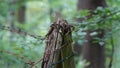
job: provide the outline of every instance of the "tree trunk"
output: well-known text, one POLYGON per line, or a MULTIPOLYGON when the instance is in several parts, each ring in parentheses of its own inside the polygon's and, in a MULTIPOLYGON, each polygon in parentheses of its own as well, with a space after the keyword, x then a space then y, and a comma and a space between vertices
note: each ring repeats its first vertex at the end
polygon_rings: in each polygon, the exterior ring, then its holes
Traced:
POLYGON ((80 10, 86 9, 90 10, 94 10, 98 7, 101 6, 102 7, 106 7, 107 6, 105 0, 78 0, 77 9, 80 10))
POLYGON ((18 22, 20 23, 24 23, 25 21, 25 15, 26 7, 25 6, 21 6, 18 10, 18 22))
POLYGON ((25 19, 26 7, 24 3, 25 3, 25 0, 19 0, 17 1, 20 7, 18 8, 17 13, 17 19, 19 23, 23 24, 25 21, 25 19))
MULTIPOLYGON (((8 12, 9 16, 8 18, 8 22, 10 26, 10 28, 12 28, 13 30, 15 18, 15 8, 14 10, 15 7, 10 7, 10 8, 8 12)), ((15 0, 11 0, 10 2, 9 0, 9 5, 12 6, 10 5, 14 6, 16 3, 16 1, 15 0)))
POLYGON ((52 24, 50 29, 46 37, 47 37, 46 47, 45 50, 42 62, 42 64, 41 68, 75 68, 73 54, 74 56, 72 49, 72 37, 71 39, 72 35, 71 37, 72 26, 68 25, 68 23, 66 21, 62 20, 56 20, 58 21, 52 24))
MULTIPOLYGON (((83 44, 82 53, 83 59, 84 59, 88 62, 90 62, 90 64, 84 68, 105 68, 105 58, 104 51, 105 51, 104 48, 105 50, 104 45, 102 46, 97 42, 98 43, 93 43, 94 39, 95 38, 90 36, 90 33, 93 31, 88 30, 86 31, 87 35, 86 34, 85 39, 88 41, 83 44)), ((95 10, 98 6, 105 7, 106 7, 106 5, 105 0, 78 0, 78 2, 77 9, 80 10, 88 9, 89 10, 95 10)), ((100 38, 101 40, 103 38, 104 34, 104 30, 101 30, 99 29, 95 31, 99 32, 97 31, 102 32, 94 37, 96 37, 100 38)))

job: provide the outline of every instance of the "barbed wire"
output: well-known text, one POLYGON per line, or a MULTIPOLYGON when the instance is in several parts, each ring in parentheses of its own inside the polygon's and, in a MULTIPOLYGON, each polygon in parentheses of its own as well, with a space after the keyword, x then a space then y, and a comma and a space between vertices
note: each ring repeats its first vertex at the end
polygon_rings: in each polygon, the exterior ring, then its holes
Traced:
POLYGON ((11 55, 12 55, 21 59, 25 61, 23 62, 25 62, 27 58, 18 54, 14 53, 13 53, 9 51, 0 50, 0 53, 5 53, 11 55))
POLYGON ((0 50, 0 53, 5 53, 13 56, 22 60, 25 64, 28 63, 29 63, 34 62, 30 60, 25 57, 20 55, 16 53, 10 52, 11 51, 0 50), (27 61, 28 61, 28 62, 27 63, 27 61), (30 62, 30 61, 31 61, 32 62, 30 62))
POLYGON ((16 33, 21 35, 28 36, 32 37, 36 39, 45 40, 45 36, 39 36, 32 34, 28 33, 23 30, 22 29, 13 27, 0 25, 0 30, 5 30, 16 33))
POLYGON ((15 53, 9 52, 11 51, 0 50, 0 53, 5 53, 11 55, 20 59, 26 64, 30 65, 30 68, 34 67, 34 66, 38 67, 36 65, 43 60, 41 59, 43 58, 40 59, 36 62, 29 60, 28 58, 15 53))

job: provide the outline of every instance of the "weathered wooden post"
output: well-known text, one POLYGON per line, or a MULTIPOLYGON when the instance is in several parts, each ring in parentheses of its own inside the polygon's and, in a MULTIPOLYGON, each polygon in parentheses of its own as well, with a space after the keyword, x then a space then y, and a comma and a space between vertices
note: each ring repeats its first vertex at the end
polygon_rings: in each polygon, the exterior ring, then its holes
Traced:
POLYGON ((42 62, 41 68, 75 68, 74 61, 73 55, 74 57, 74 55, 72 47, 72 35, 71 35, 73 28, 72 26, 68 24, 66 20, 59 20, 58 18, 57 22, 56 22, 52 24, 48 33, 46 36, 47 37, 46 46, 42 62))

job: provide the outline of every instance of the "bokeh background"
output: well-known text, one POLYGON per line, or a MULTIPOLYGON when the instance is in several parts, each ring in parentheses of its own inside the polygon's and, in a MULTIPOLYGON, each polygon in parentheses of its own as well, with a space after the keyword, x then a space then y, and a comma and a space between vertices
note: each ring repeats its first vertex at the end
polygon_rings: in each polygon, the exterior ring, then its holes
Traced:
MULTIPOLYGON (((105 46, 105 59, 106 57, 105 67, 108 67, 109 63, 111 59, 111 54, 112 50, 114 50, 112 66, 112 68, 120 68, 120 21, 120 11, 119 13, 120 7, 120 0, 106 0, 107 6, 106 8, 103 8, 100 6, 95 9, 94 12, 97 13, 96 15, 92 16, 90 20, 86 21, 82 21, 84 24, 83 23, 81 27, 81 21, 78 21, 76 20, 80 18, 85 18, 86 15, 89 15, 89 10, 85 9, 80 11, 78 11, 77 3, 78 5, 79 0, 0 0, 0 68, 29 68, 30 66, 29 62, 33 62, 37 63, 33 68, 39 67, 40 68, 41 62, 39 62, 43 55, 45 46, 45 40, 41 38, 44 38, 50 26, 53 22, 57 20, 57 18, 61 18, 67 20, 69 24, 73 25, 74 26, 76 31, 73 31, 73 46, 75 42, 77 42, 79 49, 76 50, 78 51, 77 54, 79 54, 75 56, 75 62, 76 68, 84 68, 84 66, 88 65, 91 63, 84 61, 86 60, 82 60, 82 56, 81 52, 82 48, 82 45, 84 41, 84 37, 86 33, 81 31, 84 27, 85 29, 87 25, 87 29, 93 29, 93 26, 90 26, 89 27, 90 22, 95 22, 100 20, 102 15, 104 14, 108 14, 116 12, 117 13, 110 16, 104 21, 108 23, 101 26, 102 25, 96 25, 96 23, 92 23, 94 26, 94 28, 101 27, 106 30, 106 35, 105 33, 104 41, 107 43, 103 46, 105 46), (113 43, 111 43, 111 33, 113 38, 112 39, 113 43), (111 45, 114 44, 114 47, 111 45), (27 31, 27 34, 23 34, 26 33, 27 31)), ((97 33, 93 32, 92 35, 96 34, 97 33)), ((100 44, 103 44, 101 41, 100 44)))

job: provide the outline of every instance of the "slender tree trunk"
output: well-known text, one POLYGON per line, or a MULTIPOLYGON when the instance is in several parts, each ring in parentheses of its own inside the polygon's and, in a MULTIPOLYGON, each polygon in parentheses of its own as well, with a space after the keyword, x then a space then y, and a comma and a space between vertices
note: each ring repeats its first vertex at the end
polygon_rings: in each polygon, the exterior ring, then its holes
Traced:
MULTIPOLYGON (((86 34, 85 39, 88 41, 84 43, 83 46, 82 51, 83 59, 84 59, 89 62, 91 63, 87 66, 85 67, 88 68, 105 68, 105 57, 104 53, 105 49, 104 51, 105 47, 103 46, 102 46, 97 42, 98 43, 93 43, 94 39, 95 38, 90 36, 90 33, 93 31, 88 30, 86 31, 87 35, 86 34)), ((78 2, 77 9, 80 10, 88 9, 89 10, 95 10, 98 6, 105 7, 106 7, 106 5, 105 0, 78 0, 78 2)), ((103 38, 104 34, 104 30, 101 30, 99 29, 95 31, 99 32, 97 31, 102 32, 94 37, 96 37, 100 38, 101 40, 103 38)))
POLYGON ((26 0, 21 0, 17 1, 20 7, 18 8, 17 13, 17 19, 19 23, 23 24, 25 21, 26 8, 25 3, 24 5, 25 1, 26 0))
POLYGON ((13 6, 14 7, 10 7, 9 11, 8 15, 9 13, 9 17, 8 22, 10 24, 11 28, 14 26, 15 17, 17 17, 17 18, 18 22, 23 23, 25 22, 25 16, 26 6, 22 3, 25 3, 25 0, 10 0, 9 3, 9 4, 13 6), (21 6, 17 9, 16 9, 15 5, 16 7, 16 5, 21 6), (17 16, 15 14, 17 10, 17 16))
MULTIPOLYGON (((8 22, 11 28, 13 29, 14 25, 15 17, 15 7, 10 7, 9 12, 8 10, 9 17, 8 18, 8 22)), ((10 6, 13 5, 11 6, 15 5, 16 1, 14 0, 10 0, 9 3, 10 6)))
POLYGON ((25 22, 25 15, 26 7, 25 6, 21 6, 18 10, 18 22, 23 23, 25 22))

